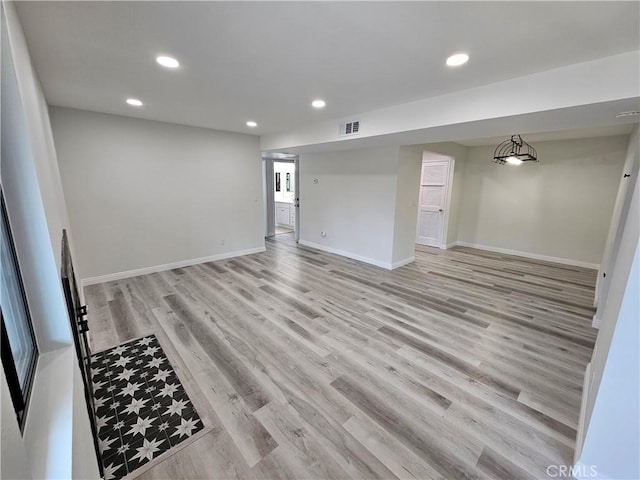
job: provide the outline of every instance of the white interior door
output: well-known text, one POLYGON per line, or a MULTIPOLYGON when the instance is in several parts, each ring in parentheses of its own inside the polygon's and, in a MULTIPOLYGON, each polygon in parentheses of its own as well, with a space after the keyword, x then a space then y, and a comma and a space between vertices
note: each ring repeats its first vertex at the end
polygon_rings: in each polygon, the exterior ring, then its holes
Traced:
POLYGON ((418 211, 417 235, 416 243, 429 246, 439 247, 445 243, 443 237, 445 222, 445 208, 449 175, 449 160, 439 160, 437 161, 423 161, 422 167, 418 211))

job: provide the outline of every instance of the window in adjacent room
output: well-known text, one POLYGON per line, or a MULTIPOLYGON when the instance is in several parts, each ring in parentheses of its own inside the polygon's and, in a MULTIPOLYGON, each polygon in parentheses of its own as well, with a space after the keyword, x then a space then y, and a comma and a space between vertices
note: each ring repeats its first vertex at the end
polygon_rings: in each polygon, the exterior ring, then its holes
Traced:
POLYGON ((23 428, 27 407, 38 355, 38 351, 34 335, 28 306, 8 217, 2 192, 0 190, 1 216, 1 287, 0 291, 1 351, 2 363, 19 424, 21 429, 23 428))

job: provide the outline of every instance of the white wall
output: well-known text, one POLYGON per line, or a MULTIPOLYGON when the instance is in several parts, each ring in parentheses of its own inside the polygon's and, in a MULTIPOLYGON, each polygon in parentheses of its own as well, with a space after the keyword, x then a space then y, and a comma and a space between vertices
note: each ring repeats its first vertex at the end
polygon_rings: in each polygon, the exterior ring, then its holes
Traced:
POLYGON ((79 261, 78 275, 83 279, 106 280, 99 277, 218 256, 223 257, 264 249, 263 188, 258 137, 71 109, 52 107, 51 112, 52 128, 79 261))
POLYGON ((0 434, 0 478, 7 479, 28 479, 33 478, 31 473, 26 451, 21 440, 21 434, 15 416, 15 411, 13 407, 11 398, 4 372, 4 368, 0 368, 0 386, 1 390, 0 405, 1 409, 0 434))
POLYGON ((68 393, 74 389, 74 379, 79 373, 75 360, 65 302, 59 278, 62 228, 69 228, 66 210, 44 96, 32 66, 23 33, 12 3, 2 2, 2 87, 1 180, 40 356, 35 375, 23 435, 19 434, 13 408, 5 393, 6 379, 2 378, 2 477, 70 478, 73 470, 82 471, 87 478, 98 478, 96 456, 74 451, 72 437, 86 444, 92 442, 86 412, 73 417, 74 408, 85 409, 84 401, 76 405, 68 393), (15 456, 15 461, 7 461, 7 455, 15 456))
POLYGON ((45 123, 49 117, 41 120, 43 97, 33 73, 20 28, 11 4, 4 4, 7 12, 6 20, 11 28, 3 29, 2 48, 2 184, 17 251, 40 352, 47 352, 71 344, 71 334, 66 316, 66 306, 60 300, 62 293, 59 276, 62 229, 67 226, 65 204, 61 194, 56 194, 55 174, 57 167, 55 152, 48 148, 50 142, 43 140, 45 132, 41 122, 45 123))
POLYGON ((416 237, 419 191, 422 156, 421 152, 405 147, 400 147, 397 175, 393 251, 392 263, 394 267, 413 261, 415 257, 415 241, 416 237))
MULTIPOLYGON (((585 471, 592 466, 597 470, 598 478, 607 479, 640 479, 640 460, 638 456, 640 449, 640 436, 639 432, 640 418, 640 359, 638 353, 638 343, 640 332, 638 321, 640 314, 638 295, 640 288, 640 255, 636 237, 636 248, 629 274, 622 283, 626 285, 610 347, 607 352, 605 365, 583 447, 579 463, 585 471)), ((576 475, 577 478, 594 478, 587 475, 576 475)))
POLYGON ((465 169, 458 241, 470 244, 533 254, 597 268, 601 261, 628 142, 627 135, 595 138, 536 143, 540 164, 524 164, 518 167, 492 163, 494 146, 469 148, 465 169))
MULTIPOLYGON (((636 126, 629 138, 627 153, 622 173, 629 177, 620 177, 619 186, 608 234, 602 261, 598 274, 594 304, 599 310, 603 311, 611 282, 612 270, 618 256, 622 231, 629 215, 633 182, 640 170, 640 155, 639 151, 640 135, 640 129, 636 126)), ((599 326, 601 318, 596 313, 595 326, 599 326)))
POLYGON ((395 207, 399 151, 399 147, 384 147, 325 153, 301 154, 299 161, 300 175, 301 243, 317 247, 370 263, 389 268, 392 262, 393 252, 395 207), (321 232, 326 232, 326 237, 321 236, 321 232))
POLYGON ((273 162, 274 178, 274 202, 282 202, 293 203, 295 196, 295 165, 293 162, 287 163, 275 161, 277 162, 273 162), (280 172, 281 180, 281 191, 275 191, 275 174, 280 172), (286 192, 286 174, 290 173, 290 180, 291 192, 286 192))
MULTIPOLYGON (((612 346, 612 340, 617 329, 617 324, 626 292, 631 266, 638 244, 638 240, 640 233, 640 183, 637 175, 632 178, 633 183, 629 189, 630 207, 626 221, 621 224, 620 238, 615 241, 619 246, 615 262, 610 270, 610 286, 607 297, 599 313, 602 321, 591 360, 591 375, 586 393, 585 411, 584 415, 587 435, 589 435, 591 417, 599 391, 604 372, 612 346)), ((635 291, 635 301, 637 302, 637 291, 635 291)), ((636 353, 638 339, 636 336, 636 353)), ((636 361, 640 360, 636 356, 636 361)))

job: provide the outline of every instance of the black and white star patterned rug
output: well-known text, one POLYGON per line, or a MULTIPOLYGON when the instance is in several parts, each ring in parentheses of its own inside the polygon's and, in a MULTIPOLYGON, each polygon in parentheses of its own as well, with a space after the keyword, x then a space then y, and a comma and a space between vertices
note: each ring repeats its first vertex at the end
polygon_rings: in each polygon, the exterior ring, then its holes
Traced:
POLYGON ((105 480, 120 479, 189 438, 204 428, 203 424, 155 336, 150 335, 92 355, 92 374, 98 435, 105 480))

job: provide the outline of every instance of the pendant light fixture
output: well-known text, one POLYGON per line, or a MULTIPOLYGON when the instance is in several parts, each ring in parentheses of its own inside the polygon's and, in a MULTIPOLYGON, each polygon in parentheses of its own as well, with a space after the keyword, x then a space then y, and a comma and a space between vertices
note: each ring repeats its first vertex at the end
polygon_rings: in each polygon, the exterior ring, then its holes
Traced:
POLYGON ((520 135, 512 135, 510 139, 503 142, 495 149, 493 162, 501 164, 519 165, 526 161, 538 162, 536 150, 522 139, 520 135))

